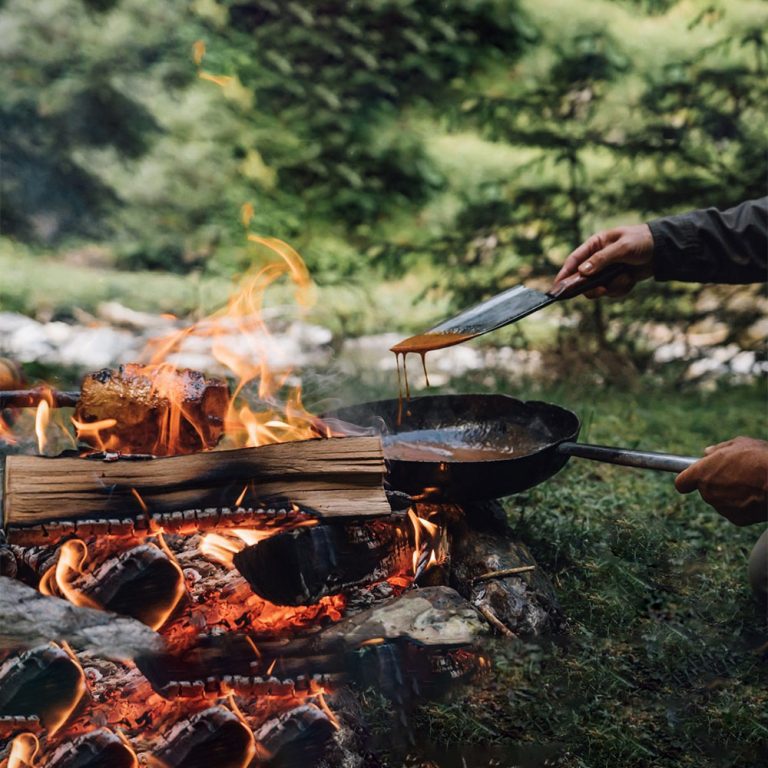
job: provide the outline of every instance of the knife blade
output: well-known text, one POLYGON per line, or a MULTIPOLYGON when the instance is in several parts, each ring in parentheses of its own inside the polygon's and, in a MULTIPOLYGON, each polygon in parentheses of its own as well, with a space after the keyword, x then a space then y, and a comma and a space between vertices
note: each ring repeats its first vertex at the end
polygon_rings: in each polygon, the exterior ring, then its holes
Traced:
POLYGON ((605 268, 596 275, 588 277, 576 274, 560 282, 556 288, 545 293, 521 284, 506 290, 470 308, 418 335, 407 338, 390 348, 395 354, 412 352, 421 353, 454 345, 487 333, 517 321, 553 303, 571 298, 608 283, 627 270, 626 265, 616 264, 605 268))

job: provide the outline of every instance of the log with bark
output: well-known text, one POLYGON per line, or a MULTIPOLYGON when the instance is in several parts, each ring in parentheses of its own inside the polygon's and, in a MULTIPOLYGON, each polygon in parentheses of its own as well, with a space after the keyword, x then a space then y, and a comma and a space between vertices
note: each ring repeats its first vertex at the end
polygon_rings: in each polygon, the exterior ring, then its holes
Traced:
POLYGON ((120 459, 113 461, 64 457, 8 456, 5 469, 4 518, 9 540, 13 541, 14 528, 55 521, 91 518, 104 521, 105 531, 110 520, 122 521, 132 515, 137 518, 198 508, 249 505, 255 507, 286 501, 321 517, 366 517, 390 514, 390 509, 383 486, 385 468, 381 443, 379 437, 348 437, 293 442, 227 451, 214 451, 182 456, 141 460, 120 459))
POLYGON ((468 599, 498 632, 505 635, 537 635, 558 629, 562 621, 562 614, 555 592, 546 574, 540 569, 526 546, 512 538, 503 508, 498 501, 466 507, 464 518, 453 525, 450 583, 461 594, 468 599))
POLYGON ((303 704, 267 721, 255 733, 257 741, 265 751, 266 760, 259 763, 270 768, 313 768, 323 757, 334 734, 335 729, 327 714, 314 704, 303 704))
POLYGON ((109 612, 76 606, 68 601, 43 595, 36 590, 13 579, 0 576, 0 650, 28 648, 50 641, 67 642, 77 649, 92 651, 108 658, 127 659, 143 653, 161 652, 165 646, 161 636, 143 624, 131 618, 121 617, 109 612))

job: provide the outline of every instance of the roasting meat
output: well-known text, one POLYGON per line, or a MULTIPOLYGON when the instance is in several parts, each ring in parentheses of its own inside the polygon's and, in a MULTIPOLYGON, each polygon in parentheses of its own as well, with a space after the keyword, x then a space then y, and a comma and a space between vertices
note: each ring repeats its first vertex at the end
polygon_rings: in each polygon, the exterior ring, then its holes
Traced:
POLYGON ((75 413, 79 439, 99 450, 118 451, 125 454, 145 454, 164 455, 187 454, 215 447, 223 433, 225 416, 230 398, 226 380, 206 378, 201 372, 189 369, 176 369, 169 366, 145 366, 127 363, 116 370, 104 369, 87 375, 82 384, 80 399, 75 413))

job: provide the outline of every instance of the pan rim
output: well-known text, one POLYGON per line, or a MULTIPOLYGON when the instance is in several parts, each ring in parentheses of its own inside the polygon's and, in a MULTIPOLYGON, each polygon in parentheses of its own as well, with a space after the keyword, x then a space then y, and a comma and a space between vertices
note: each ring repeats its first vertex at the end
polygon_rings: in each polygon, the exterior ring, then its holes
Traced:
MULTIPOLYGON (((417 459, 401 459, 384 457, 386 462, 393 464, 447 465, 469 467, 476 464, 480 465, 505 464, 530 458, 555 449, 562 443, 576 439, 580 432, 582 424, 578 415, 573 411, 561 405, 541 400, 524 400, 505 393, 472 393, 447 393, 414 397, 406 402, 411 403, 428 400, 432 401, 462 398, 470 398, 486 400, 497 398, 526 407, 544 406, 550 411, 555 410, 574 420, 575 425, 567 435, 550 441, 545 445, 533 451, 520 455, 511 454, 503 458, 498 457, 465 461, 447 459, 443 460, 417 459)), ((386 398, 373 401, 367 401, 343 406, 320 417, 336 416, 339 412, 367 406, 373 408, 380 405, 397 403, 397 398, 386 398)))

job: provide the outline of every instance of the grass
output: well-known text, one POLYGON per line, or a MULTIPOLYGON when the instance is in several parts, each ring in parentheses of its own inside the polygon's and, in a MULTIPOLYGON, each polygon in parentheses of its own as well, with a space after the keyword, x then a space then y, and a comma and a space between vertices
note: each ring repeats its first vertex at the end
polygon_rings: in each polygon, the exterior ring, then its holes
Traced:
MULTIPOLYGON (((573 459, 561 474, 544 484, 506 501, 514 535, 528 544, 542 568, 551 576, 569 621, 562 637, 493 643, 494 672, 445 701, 427 703, 418 710, 411 724, 420 747, 415 758, 394 757, 391 765, 413 765, 458 766, 675 766, 762 766, 768 754, 768 694, 766 686, 766 618, 753 602, 745 574, 747 556, 761 528, 734 528, 697 497, 676 494, 671 475, 620 468, 573 459)), ((568 405, 590 423, 582 439, 699 454, 705 445, 739 434, 766 435, 765 388, 725 388, 710 394, 657 391, 575 391, 565 388, 527 393, 568 405)))

